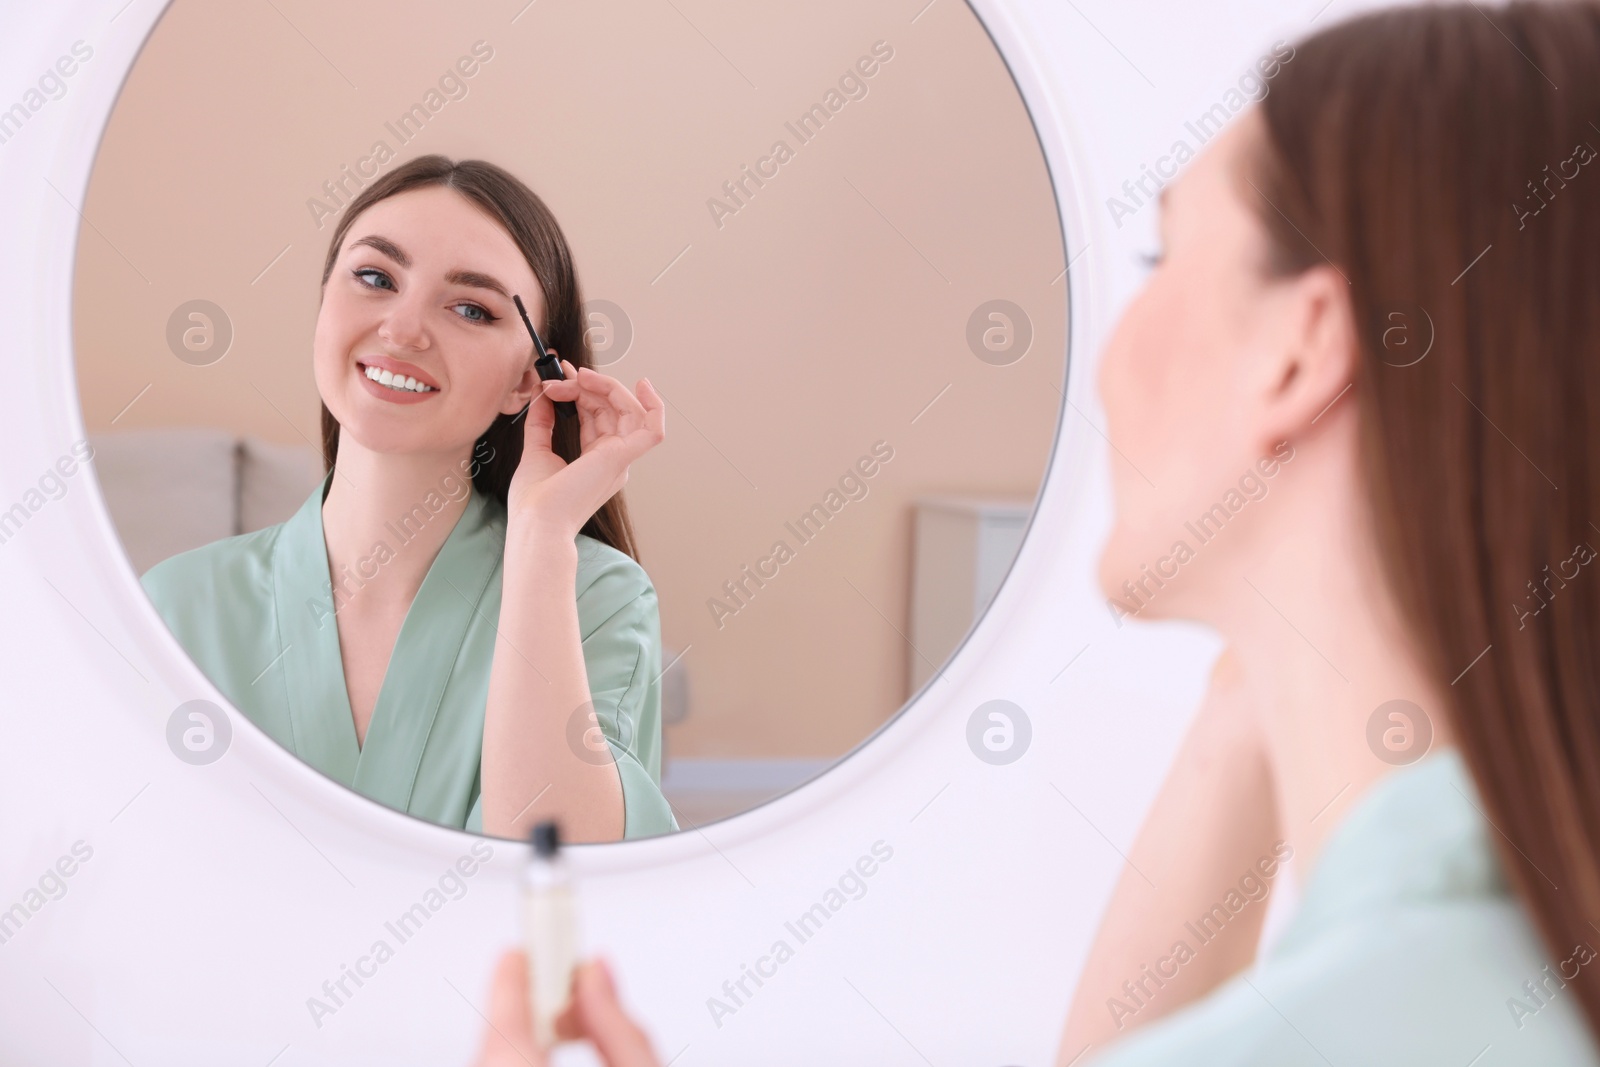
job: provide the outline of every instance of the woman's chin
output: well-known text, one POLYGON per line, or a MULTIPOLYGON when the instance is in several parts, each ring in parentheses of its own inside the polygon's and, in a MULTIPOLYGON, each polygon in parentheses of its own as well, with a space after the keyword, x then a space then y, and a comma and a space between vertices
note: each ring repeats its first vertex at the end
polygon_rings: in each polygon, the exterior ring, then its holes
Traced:
POLYGON ((1108 599, 1125 598, 1124 582, 1139 576, 1138 562, 1131 562, 1133 554, 1127 550, 1127 543, 1120 527, 1114 530, 1103 547, 1097 563, 1097 583, 1101 594, 1108 599))
POLYGON ((340 431, 341 439, 348 437, 366 451, 374 453, 393 454, 420 451, 422 442, 414 426, 406 426, 399 420, 388 417, 386 412, 356 414, 348 420, 340 420, 340 431))
POLYGON ((1096 578, 1100 594, 1119 619, 1128 615, 1136 615, 1142 620, 1173 616, 1176 598, 1162 594, 1174 592, 1171 581, 1162 581, 1151 574, 1150 563, 1165 555, 1165 550, 1157 548, 1143 539, 1128 536, 1119 526, 1107 540, 1097 561, 1096 578))

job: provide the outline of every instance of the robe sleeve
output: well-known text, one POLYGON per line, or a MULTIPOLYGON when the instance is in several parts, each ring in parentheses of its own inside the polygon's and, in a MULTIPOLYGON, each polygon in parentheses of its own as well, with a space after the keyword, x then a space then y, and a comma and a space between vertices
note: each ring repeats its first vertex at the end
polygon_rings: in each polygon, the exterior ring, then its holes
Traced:
POLYGON ((622 789, 625 815, 624 838, 645 837, 677 831, 678 827, 659 785, 662 742, 661 705, 661 640, 656 591, 642 567, 630 556, 580 535, 579 621, 588 681, 596 719, 614 757, 622 789))

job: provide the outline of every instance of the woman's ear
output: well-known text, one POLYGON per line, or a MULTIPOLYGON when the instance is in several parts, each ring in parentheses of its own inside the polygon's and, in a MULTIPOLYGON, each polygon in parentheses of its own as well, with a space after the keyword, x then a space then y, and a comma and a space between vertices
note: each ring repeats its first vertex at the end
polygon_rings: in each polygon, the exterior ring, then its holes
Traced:
MULTIPOLYGON (((500 409, 505 414, 515 414, 523 410, 542 390, 542 381, 533 365, 536 357, 530 356, 521 376, 512 390, 508 394, 500 409)), ((545 349, 551 356, 559 358, 555 348, 545 349)))
POLYGON ((1259 446, 1267 453, 1279 442, 1304 437, 1338 403, 1351 402, 1346 395, 1358 366, 1359 350, 1347 278, 1332 265, 1324 263, 1277 284, 1282 287, 1276 298, 1278 320, 1271 342, 1276 352, 1266 363, 1259 396, 1264 415, 1259 446))
POLYGON ((499 410, 506 414, 518 414, 541 392, 541 381, 533 366, 533 359, 530 357, 519 379, 503 400, 499 410))

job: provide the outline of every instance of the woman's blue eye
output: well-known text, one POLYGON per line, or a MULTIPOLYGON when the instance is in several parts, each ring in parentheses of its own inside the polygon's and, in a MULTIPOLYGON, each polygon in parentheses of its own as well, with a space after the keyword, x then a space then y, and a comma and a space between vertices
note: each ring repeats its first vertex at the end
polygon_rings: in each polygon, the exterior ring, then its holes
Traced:
MULTIPOLYGON (((367 275, 375 275, 382 278, 386 281, 390 281, 392 288, 392 282, 383 271, 373 268, 362 268, 352 271, 353 275, 358 278, 363 278, 367 275)), ((381 286, 375 286, 370 283, 363 280, 362 284, 371 287, 378 288, 381 286)))
POLYGON ((480 306, 469 303, 461 303, 453 306, 458 308, 462 307, 469 308, 480 313, 482 317, 476 318, 472 318, 471 321, 484 322, 494 322, 498 318, 480 306))

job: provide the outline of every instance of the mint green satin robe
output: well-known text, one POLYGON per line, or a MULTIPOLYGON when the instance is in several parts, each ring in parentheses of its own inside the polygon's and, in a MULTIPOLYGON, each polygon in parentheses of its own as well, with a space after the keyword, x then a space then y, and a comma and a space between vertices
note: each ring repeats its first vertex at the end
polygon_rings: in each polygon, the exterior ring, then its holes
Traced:
MULTIPOLYGON (((481 833, 480 765, 487 694, 500 612, 506 512, 502 504, 476 491, 435 558, 403 622, 362 744, 358 743, 346 688, 321 513, 326 477, 293 517, 281 524, 218 541, 164 560, 140 579, 157 610, 196 664, 249 719, 312 767, 374 800, 429 821, 481 833)), ((659 787, 661 746, 659 618, 655 590, 644 570, 626 554, 580 533, 576 585, 579 624, 595 717, 616 761, 625 805, 625 837, 642 837, 678 829, 659 787)), ((409 534, 392 525, 387 548, 397 550, 409 534)))
MULTIPOLYGON (((1260 959, 1204 996, 1079 1059, 1076 1067, 1418 1067, 1598 1067, 1600 1048, 1589 1031, 1570 980, 1595 982, 1590 970, 1600 968, 1600 934, 1550 955, 1507 879, 1493 844, 1498 833, 1483 813, 1483 803, 1459 750, 1450 746, 1390 773, 1369 788, 1329 835, 1287 928, 1260 959)), ((1132 974, 1154 1006, 1162 992, 1148 977, 1132 974)))

